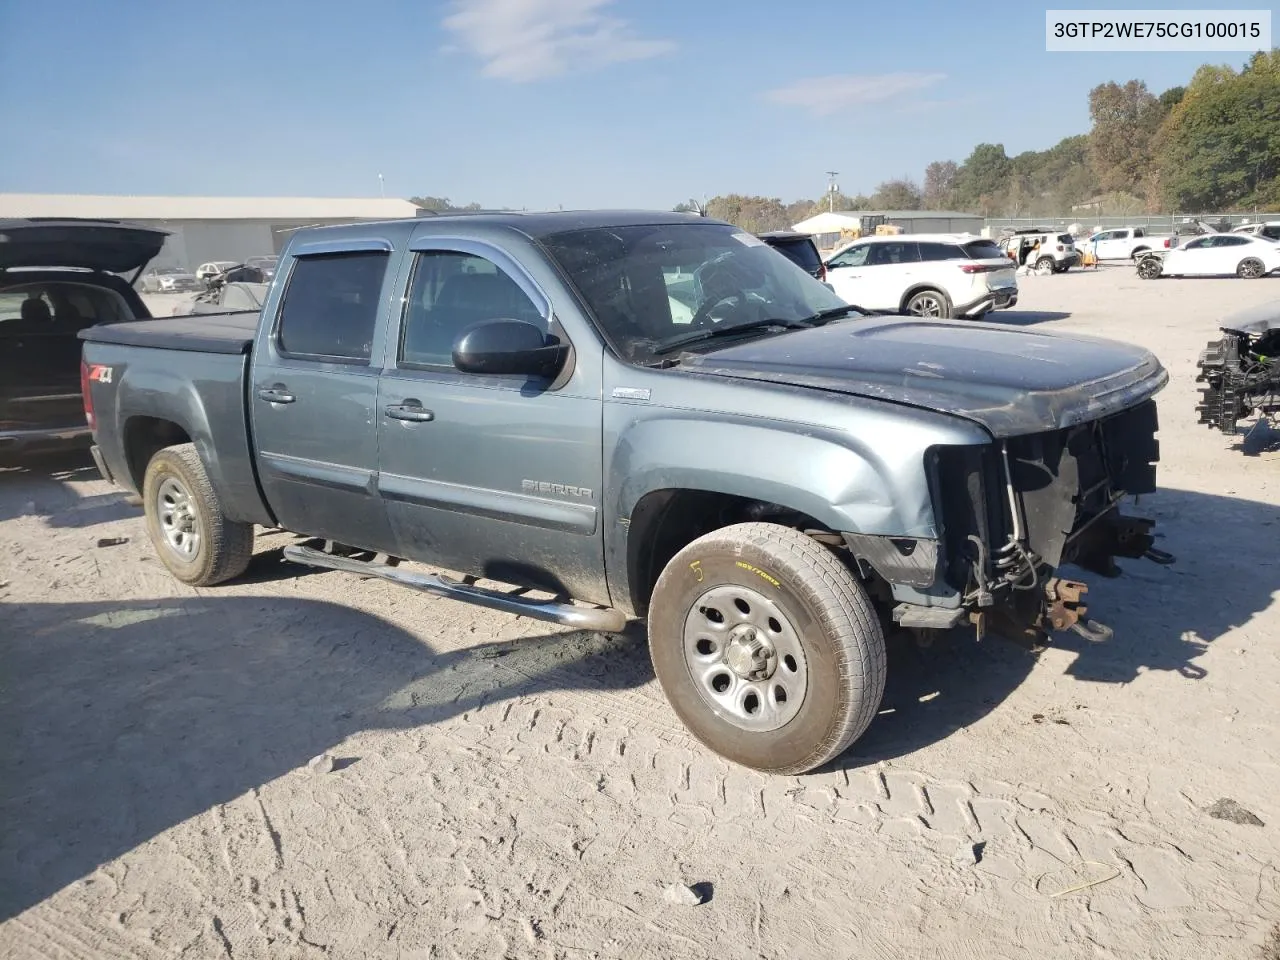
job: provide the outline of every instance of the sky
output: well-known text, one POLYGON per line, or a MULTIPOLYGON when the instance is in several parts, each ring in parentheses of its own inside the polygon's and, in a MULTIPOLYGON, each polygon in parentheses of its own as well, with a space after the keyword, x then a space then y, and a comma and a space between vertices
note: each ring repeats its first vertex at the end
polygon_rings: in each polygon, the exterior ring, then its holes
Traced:
MULTIPOLYGON (((793 199, 822 196, 831 169, 845 194, 870 193, 885 178, 920 177, 930 160, 962 160, 978 142, 1002 143, 1010 154, 1047 147, 1089 127, 1087 93, 1098 82, 1142 78, 1155 93, 1187 81, 1201 62, 1243 64, 1244 54, 1045 52, 1045 5, 924 0, 795 4, 755 0, 222 0, 207 4, 178 0, 0 0, 0 192, 239 196, 436 196, 488 206, 538 209, 608 207, 668 208, 679 201, 733 192, 793 199)), ((1126 8, 1202 8, 1213 4, 1128 0, 1126 8)), ((1108 6, 1053 0, 1055 10, 1108 6)))

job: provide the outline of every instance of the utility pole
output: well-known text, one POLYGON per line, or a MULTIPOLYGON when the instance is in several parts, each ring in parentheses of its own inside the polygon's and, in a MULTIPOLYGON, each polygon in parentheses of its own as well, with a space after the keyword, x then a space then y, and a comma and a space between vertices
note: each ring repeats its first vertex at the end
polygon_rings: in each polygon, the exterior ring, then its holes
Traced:
POLYGON ((827 171, 828 181, 829 207, 829 212, 834 212, 834 198, 835 194, 838 190, 838 186, 835 181, 835 177, 838 175, 838 171, 827 171))
POLYGON ((380 188, 380 196, 385 198, 385 187, 383 174, 379 173, 378 176, 380 188))

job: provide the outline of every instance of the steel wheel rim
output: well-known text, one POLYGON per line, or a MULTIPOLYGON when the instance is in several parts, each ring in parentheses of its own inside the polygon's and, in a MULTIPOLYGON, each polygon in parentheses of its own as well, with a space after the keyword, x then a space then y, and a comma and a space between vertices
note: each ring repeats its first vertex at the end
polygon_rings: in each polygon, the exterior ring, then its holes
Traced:
POLYGON ((940 317, 942 312, 942 306, 939 298, 933 295, 925 294, 913 298, 909 306, 909 310, 913 315, 925 317, 940 317))
POLYGON ((707 590, 694 602, 685 620, 682 644, 687 669, 700 698, 719 717, 742 730, 763 733, 781 728, 794 719, 804 703, 808 685, 807 661, 798 633, 780 606, 753 589, 735 585, 722 585, 707 590))
POLYGON ((173 477, 166 477, 157 489, 155 505, 159 525, 167 548, 184 561, 191 562, 199 551, 202 538, 199 517, 190 494, 179 480, 173 477))

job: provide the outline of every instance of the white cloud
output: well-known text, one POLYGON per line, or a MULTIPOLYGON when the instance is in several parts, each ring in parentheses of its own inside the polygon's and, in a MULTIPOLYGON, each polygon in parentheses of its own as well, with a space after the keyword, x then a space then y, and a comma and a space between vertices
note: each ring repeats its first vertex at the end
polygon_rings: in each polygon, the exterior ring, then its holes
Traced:
POLYGON ((483 75, 518 82, 529 82, 577 70, 597 68, 612 63, 641 60, 663 55, 676 48, 672 40, 639 38, 626 20, 605 13, 614 0, 454 0, 453 11, 443 21, 444 27, 455 35, 463 47, 484 62, 483 75))
POLYGON ((856 107, 885 102, 910 93, 924 90, 946 79, 946 74, 905 72, 876 75, 840 75, 802 79, 787 86, 768 91, 765 95, 766 99, 777 104, 800 107, 817 116, 829 116, 856 107))

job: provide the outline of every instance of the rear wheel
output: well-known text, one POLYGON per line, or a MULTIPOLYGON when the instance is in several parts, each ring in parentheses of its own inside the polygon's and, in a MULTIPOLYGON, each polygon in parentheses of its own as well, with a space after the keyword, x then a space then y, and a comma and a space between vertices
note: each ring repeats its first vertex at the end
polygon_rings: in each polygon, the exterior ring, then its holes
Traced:
POLYGON ((154 455, 147 467, 143 488, 143 500, 148 533, 158 557, 176 579, 193 586, 209 586, 234 578, 244 572, 251 558, 254 536, 254 525, 228 519, 222 512, 219 500, 193 444, 188 443, 164 448, 154 455))
POLYGON ((1156 257, 1148 257, 1138 262, 1137 270, 1139 277, 1146 280, 1151 280, 1161 277, 1162 265, 1156 257))
POLYGON ((945 318, 950 317, 950 303, 945 294, 940 291, 932 289, 928 289, 915 292, 909 297, 905 305, 906 314, 924 317, 945 318))
POLYGON ((1237 274, 1240 278, 1247 279, 1258 279, 1266 274, 1265 266, 1262 261, 1256 258, 1247 258, 1240 263, 1237 268, 1237 274))
POLYGON ((883 696, 886 667, 885 643, 880 623, 861 585, 833 553, 801 532, 769 523, 745 523, 714 531, 689 544, 670 561, 657 582, 650 605, 649 634, 654 670, 673 708, 691 733, 715 752, 736 763, 773 773, 798 774, 822 765, 846 749, 871 724, 883 696))
POLYGON ((1042 273, 1051 273, 1056 271, 1056 264, 1052 257, 1043 257, 1036 261, 1035 268, 1042 273))

